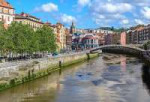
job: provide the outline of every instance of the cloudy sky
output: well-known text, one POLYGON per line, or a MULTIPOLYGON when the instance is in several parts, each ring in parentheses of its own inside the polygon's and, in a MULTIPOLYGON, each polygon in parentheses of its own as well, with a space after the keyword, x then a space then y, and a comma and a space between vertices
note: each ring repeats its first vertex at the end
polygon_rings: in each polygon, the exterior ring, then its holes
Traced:
POLYGON ((6 0, 8 1, 13 5, 16 10, 16 13, 19 13, 23 11, 29 13, 42 19, 42 21, 48 21, 55 24, 58 21, 62 23, 67 26, 69 26, 73 20, 75 22, 77 27, 80 28, 95 28, 103 26, 125 27, 128 27, 133 26, 139 24, 146 24, 150 23, 150 0, 6 0))

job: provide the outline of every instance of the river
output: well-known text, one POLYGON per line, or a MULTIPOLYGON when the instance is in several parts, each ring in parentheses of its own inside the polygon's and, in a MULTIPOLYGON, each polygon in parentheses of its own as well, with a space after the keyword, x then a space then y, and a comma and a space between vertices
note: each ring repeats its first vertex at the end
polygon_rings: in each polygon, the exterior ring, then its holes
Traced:
POLYGON ((0 93, 0 102, 150 102, 150 71, 148 66, 141 62, 141 60, 131 57, 129 57, 122 55, 104 54, 98 58, 88 61, 84 63, 81 63, 77 65, 71 66, 65 69, 60 72, 56 72, 53 74, 43 78, 30 82, 24 84, 7 90, 0 93))

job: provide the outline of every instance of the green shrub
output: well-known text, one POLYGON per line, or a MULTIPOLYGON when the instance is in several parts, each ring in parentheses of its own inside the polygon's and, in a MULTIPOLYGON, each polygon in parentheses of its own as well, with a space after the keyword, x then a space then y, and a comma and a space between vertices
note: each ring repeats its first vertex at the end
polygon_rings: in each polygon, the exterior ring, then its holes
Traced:
POLYGON ((11 79, 10 81, 10 85, 13 86, 15 85, 15 79, 11 79))

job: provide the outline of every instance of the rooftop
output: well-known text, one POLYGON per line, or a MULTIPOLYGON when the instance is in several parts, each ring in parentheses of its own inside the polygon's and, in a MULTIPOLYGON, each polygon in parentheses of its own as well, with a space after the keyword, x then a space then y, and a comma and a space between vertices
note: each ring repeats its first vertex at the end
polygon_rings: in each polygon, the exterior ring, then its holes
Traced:
POLYGON ((15 9, 11 6, 13 5, 10 5, 10 3, 4 0, 0 0, 0 6, 3 7, 10 8, 11 9, 15 9))

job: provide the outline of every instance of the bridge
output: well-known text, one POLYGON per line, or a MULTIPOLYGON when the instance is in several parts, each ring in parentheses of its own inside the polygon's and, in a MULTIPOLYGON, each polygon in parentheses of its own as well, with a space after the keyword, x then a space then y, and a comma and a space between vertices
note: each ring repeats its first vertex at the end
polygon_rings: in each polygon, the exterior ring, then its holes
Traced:
POLYGON ((132 45, 125 45, 127 46, 119 45, 103 45, 105 46, 101 46, 97 48, 91 50, 90 53, 94 53, 100 50, 102 50, 102 52, 114 53, 121 54, 131 55, 137 57, 143 57, 143 52, 144 52, 146 51, 136 46, 132 45))

